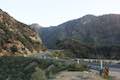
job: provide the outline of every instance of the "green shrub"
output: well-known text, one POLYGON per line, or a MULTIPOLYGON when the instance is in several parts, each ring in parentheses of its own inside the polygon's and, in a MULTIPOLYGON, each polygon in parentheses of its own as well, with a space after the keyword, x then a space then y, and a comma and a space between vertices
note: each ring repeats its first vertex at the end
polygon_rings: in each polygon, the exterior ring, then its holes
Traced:
POLYGON ((36 70, 32 75, 32 80, 47 80, 45 74, 45 72, 39 68, 37 67, 36 66, 36 70))
POLYGON ((83 71, 88 70, 88 69, 86 65, 74 63, 75 64, 70 64, 69 68, 68 66, 68 71, 83 71))
POLYGON ((63 52, 61 51, 56 51, 52 52, 49 56, 53 57, 64 58, 65 56, 63 52))
POLYGON ((64 70, 82 71, 87 69, 88 68, 84 65, 76 64, 71 64, 64 61, 55 60, 43 59, 38 59, 30 57, 14 56, 15 57, 9 56, 10 57, 5 56, 7 57, 0 57, 0 80, 5 80, 9 77, 10 79, 8 80, 32 80, 30 79, 35 80, 45 80, 52 77, 57 73, 64 70), (35 65, 31 65, 33 66, 26 69, 26 67, 27 67, 32 63, 36 63, 35 65))

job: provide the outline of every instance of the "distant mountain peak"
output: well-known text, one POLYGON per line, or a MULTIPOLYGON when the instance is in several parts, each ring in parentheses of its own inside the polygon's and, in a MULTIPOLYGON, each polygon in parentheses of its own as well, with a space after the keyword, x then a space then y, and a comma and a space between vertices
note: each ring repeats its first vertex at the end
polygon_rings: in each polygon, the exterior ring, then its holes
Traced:
POLYGON ((40 28, 41 28, 43 27, 38 24, 38 23, 34 23, 30 25, 30 28, 38 33, 40 28))
POLYGON ((41 28, 39 27, 43 27, 37 23, 33 23, 33 24, 30 25, 32 26, 41 28))
POLYGON ((80 18, 82 23, 85 24, 89 23, 97 18, 96 16, 89 14, 87 15, 86 15, 81 18, 80 18))
POLYGON ((90 14, 88 14, 82 17, 83 18, 92 18, 97 16, 90 14))

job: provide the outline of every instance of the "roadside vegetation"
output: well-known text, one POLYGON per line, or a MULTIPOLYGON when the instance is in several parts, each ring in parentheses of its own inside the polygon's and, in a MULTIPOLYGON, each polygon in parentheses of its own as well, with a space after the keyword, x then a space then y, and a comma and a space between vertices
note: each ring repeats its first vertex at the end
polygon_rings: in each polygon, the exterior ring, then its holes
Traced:
POLYGON ((66 39, 64 40, 58 41, 56 44, 59 49, 64 50, 64 55, 69 57, 72 58, 96 58, 111 59, 119 59, 120 57, 120 53, 119 55, 120 50, 120 46, 118 45, 110 45, 112 46, 108 45, 109 46, 104 45, 100 46, 102 45, 92 44, 86 44, 82 43, 78 40, 72 39, 66 39))
POLYGON ((74 64, 70 64, 68 70, 69 71, 83 71, 88 70, 87 66, 83 64, 79 64, 75 63, 74 64))
POLYGON ((67 64, 66 62, 57 60, 41 59, 32 58, 28 57, 23 57, 21 56, 17 57, 13 56, 15 57, 11 56, 12 57, 8 56, 10 57, 0 57, 0 80, 48 80, 48 79, 53 77, 53 75, 57 74, 59 72, 66 70, 76 70, 80 71, 87 70, 87 68, 85 66, 81 65, 80 66, 75 64, 74 65, 73 67, 72 64, 67 64))

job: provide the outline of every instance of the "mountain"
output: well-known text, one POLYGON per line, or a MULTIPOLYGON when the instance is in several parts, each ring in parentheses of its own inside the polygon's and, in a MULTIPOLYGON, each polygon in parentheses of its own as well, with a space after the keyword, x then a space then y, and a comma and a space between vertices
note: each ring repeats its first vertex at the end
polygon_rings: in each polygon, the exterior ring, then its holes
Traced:
POLYGON ((34 23, 30 25, 29 25, 31 29, 38 33, 39 34, 40 34, 39 31, 41 27, 42 29, 42 26, 38 25, 40 24, 34 23))
POLYGON ((108 15, 97 16, 91 15, 87 15, 77 19, 68 21, 69 22, 66 22, 57 26, 50 27, 44 28, 39 29, 39 30, 41 34, 40 34, 42 38, 44 44, 49 48, 56 48, 56 42, 60 40, 69 39, 73 39, 78 40, 82 43, 89 45, 104 46, 120 45, 120 15, 118 14, 106 14, 108 15))
MULTIPOLYGON (((74 55, 75 57, 94 58, 116 58, 114 59, 120 58, 120 53, 119 55, 120 49, 120 15, 118 14, 107 14, 105 15, 98 16, 90 15, 86 15, 80 18, 68 21, 57 26, 46 27, 42 27, 38 29, 39 34, 40 32, 40 37, 41 37, 44 44, 47 48, 52 49, 62 49, 69 50, 68 53, 73 53, 70 55, 74 55)), ((34 25, 33 26, 34 28, 34 25)))
POLYGON ((43 47, 42 41, 41 40, 38 36, 38 34, 34 31, 27 25, 18 21, 12 17, 7 13, 5 12, 0 9, 0 56, 26 56, 32 54, 36 52, 38 52, 42 51, 43 47))

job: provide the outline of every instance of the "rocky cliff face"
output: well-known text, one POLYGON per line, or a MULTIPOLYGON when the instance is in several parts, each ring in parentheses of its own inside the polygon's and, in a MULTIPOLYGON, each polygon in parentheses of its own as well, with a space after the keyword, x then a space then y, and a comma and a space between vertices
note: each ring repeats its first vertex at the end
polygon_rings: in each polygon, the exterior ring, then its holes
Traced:
POLYGON ((18 56, 16 55, 25 56, 41 51, 43 48, 43 46, 41 40, 38 36, 36 32, 30 29, 29 26, 16 20, 8 14, 0 9, 0 56, 18 56))

